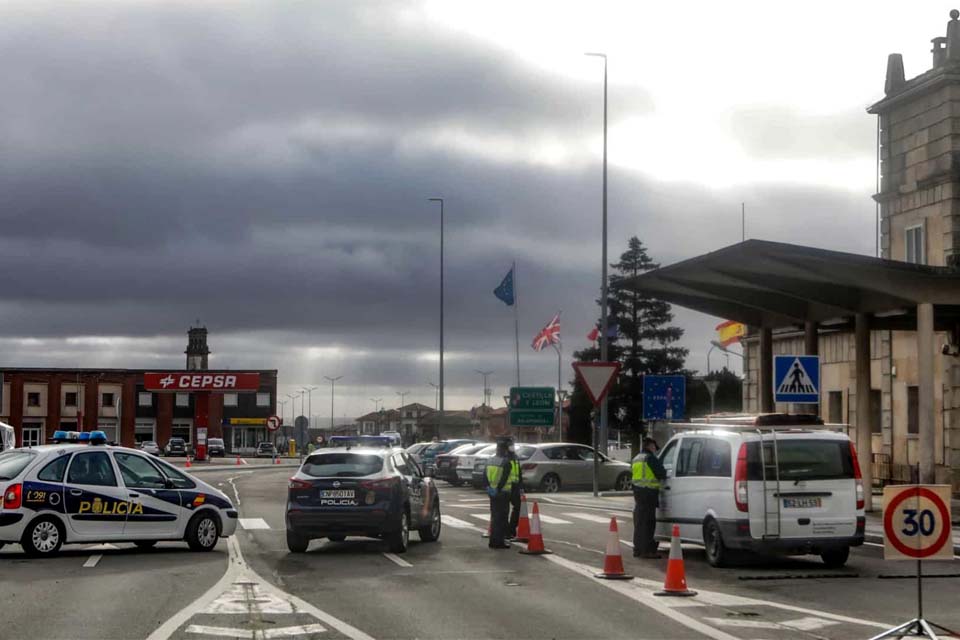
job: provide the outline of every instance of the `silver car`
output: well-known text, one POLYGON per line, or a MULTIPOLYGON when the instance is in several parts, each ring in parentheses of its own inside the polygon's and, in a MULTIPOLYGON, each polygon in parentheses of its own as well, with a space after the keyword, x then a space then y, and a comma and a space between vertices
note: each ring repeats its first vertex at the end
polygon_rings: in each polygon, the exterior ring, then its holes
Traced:
POLYGON ((161 454, 161 450, 158 444, 154 441, 143 441, 140 445, 140 449, 146 453, 159 457, 161 454))
POLYGON ((431 442, 419 442, 421 443, 416 443, 406 448, 406 452, 419 464, 422 464, 422 452, 433 443, 431 442))
MULTIPOLYGON (((533 444, 534 453, 525 459, 521 459, 521 468, 524 485, 528 491, 537 491, 552 493, 565 489, 587 489, 593 487, 594 449, 580 444, 566 443, 533 444)), ((614 490, 623 491, 630 490, 632 482, 631 464, 613 460, 601 454, 599 465, 599 489, 604 490, 614 490)))

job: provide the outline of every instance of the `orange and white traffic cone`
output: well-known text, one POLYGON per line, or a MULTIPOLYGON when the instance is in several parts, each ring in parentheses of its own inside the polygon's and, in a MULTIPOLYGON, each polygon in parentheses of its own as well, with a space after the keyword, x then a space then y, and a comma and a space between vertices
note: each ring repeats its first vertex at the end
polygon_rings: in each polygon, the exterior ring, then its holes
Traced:
POLYGON ((192 457, 188 456, 186 458, 185 468, 191 468, 191 458, 192 457))
POLYGON ((609 527, 609 532, 604 561, 603 572, 594 575, 598 578, 618 580, 630 580, 634 577, 625 573, 622 556, 617 522, 615 517, 611 517, 611 521, 609 527))
POLYGON ((521 494, 521 502, 520 515, 516 534, 514 540, 518 542, 529 542, 530 536, 530 525, 529 521, 527 503, 525 494, 521 494))
POLYGON ((236 457, 236 465, 238 466, 242 465, 241 460, 239 453, 236 457))
POLYGON ((281 463, 280 458, 281 457, 275 457, 274 460, 274 464, 279 464, 281 463))
POLYGON ((658 596, 694 596, 698 593, 687 588, 684 565, 680 540, 679 526, 674 524, 672 532, 671 545, 663 590, 654 593, 658 596))
POLYGON ((541 526, 538 503, 534 502, 533 504, 529 541, 526 549, 521 549, 519 553, 531 555, 543 555, 553 553, 545 548, 541 530, 541 526))

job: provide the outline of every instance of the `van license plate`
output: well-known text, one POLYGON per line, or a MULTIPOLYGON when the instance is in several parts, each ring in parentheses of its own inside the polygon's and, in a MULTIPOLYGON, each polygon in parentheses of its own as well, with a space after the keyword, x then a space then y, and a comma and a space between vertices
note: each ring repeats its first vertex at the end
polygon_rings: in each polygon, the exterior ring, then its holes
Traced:
POLYGON ((320 495, 321 498, 354 498, 355 494, 354 490, 321 490, 320 495))
POLYGON ((796 498, 784 498, 784 508, 818 508, 822 506, 820 497, 800 497, 796 498))

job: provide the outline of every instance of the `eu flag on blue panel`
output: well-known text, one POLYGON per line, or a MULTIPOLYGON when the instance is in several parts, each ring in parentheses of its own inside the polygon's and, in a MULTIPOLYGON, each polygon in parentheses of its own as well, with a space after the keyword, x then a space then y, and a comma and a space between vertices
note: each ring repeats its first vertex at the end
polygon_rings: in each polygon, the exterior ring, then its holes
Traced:
POLYGON ((515 301, 514 296, 514 284, 513 277, 514 271, 512 267, 497 288, 493 292, 495 296, 509 306, 513 305, 515 301))

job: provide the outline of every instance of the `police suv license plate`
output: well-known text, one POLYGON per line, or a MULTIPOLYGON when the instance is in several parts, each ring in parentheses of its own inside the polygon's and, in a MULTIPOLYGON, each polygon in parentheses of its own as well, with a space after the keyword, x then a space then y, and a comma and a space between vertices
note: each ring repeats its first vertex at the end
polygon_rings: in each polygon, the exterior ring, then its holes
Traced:
POLYGON ((784 508, 818 508, 822 506, 821 499, 820 497, 798 497, 796 498, 784 498, 784 508))
POLYGON ((356 496, 354 490, 350 489, 351 490, 320 490, 320 498, 345 498, 352 499, 356 496))

